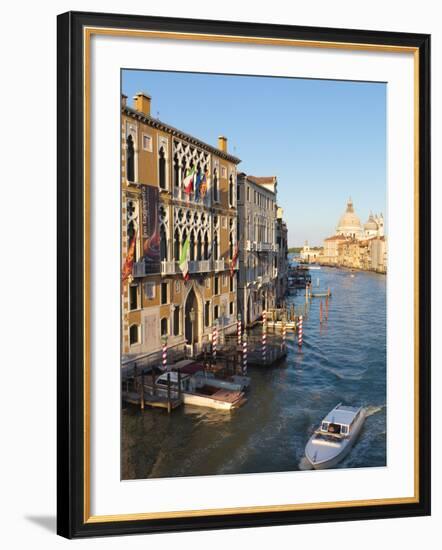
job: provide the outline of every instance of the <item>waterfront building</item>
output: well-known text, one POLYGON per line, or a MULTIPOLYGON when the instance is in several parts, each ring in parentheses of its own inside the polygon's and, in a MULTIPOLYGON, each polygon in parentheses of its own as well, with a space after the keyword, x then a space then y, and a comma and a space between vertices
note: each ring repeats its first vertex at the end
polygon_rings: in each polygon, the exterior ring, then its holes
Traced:
POLYGON ((213 325, 217 324, 220 332, 235 330, 237 314, 236 294, 237 290, 237 208, 236 187, 238 158, 228 153, 227 138, 220 136, 217 148, 151 116, 151 97, 143 92, 135 95, 133 107, 128 106, 126 96, 122 98, 121 152, 122 156, 121 190, 122 194, 121 244, 122 256, 122 354, 158 354, 165 339, 169 348, 189 346, 193 352, 210 340, 213 325))
POLYGON ((240 240, 239 255, 239 262, 238 303, 245 325, 249 326, 261 317, 263 311, 275 307, 276 301, 277 260, 276 227, 277 207, 276 209, 277 181, 276 176, 264 177, 256 177, 239 172, 238 177, 238 235, 240 240))
POLYGON ((384 221, 382 213, 379 215, 370 213, 367 222, 362 226, 359 218, 355 212, 352 200, 349 198, 346 209, 338 222, 335 234, 325 239, 322 253, 316 260, 323 264, 348 267, 358 269, 371 270, 383 273, 387 272, 387 239, 384 233, 384 221))
POLYGON ((302 262, 308 263, 312 263, 316 261, 322 252, 322 249, 316 247, 312 249, 306 240, 305 243, 303 247, 300 252, 300 258, 302 262))
POLYGON ((283 210, 281 207, 277 207, 276 216, 276 243, 277 247, 276 262, 277 275, 276 286, 276 302, 277 308, 281 306, 287 293, 288 279, 288 232, 287 225, 283 218, 283 210))

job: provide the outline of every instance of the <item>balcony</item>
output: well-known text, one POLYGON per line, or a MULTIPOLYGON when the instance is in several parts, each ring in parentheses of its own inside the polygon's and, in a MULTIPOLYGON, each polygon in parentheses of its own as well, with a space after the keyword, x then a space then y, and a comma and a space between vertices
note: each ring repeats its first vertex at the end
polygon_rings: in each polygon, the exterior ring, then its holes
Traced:
POLYGON ((271 243, 260 242, 247 240, 246 243, 246 251, 263 252, 277 252, 279 248, 277 244, 271 243))
POLYGON ((225 260, 223 259, 219 259, 217 260, 213 260, 213 270, 216 271, 221 271, 225 270, 225 260))
MULTIPOLYGON (((221 271, 225 270, 225 259, 219 260, 189 260, 188 265, 189 273, 207 273, 213 271, 221 271)), ((154 269, 154 268, 142 260, 134 263, 133 270, 133 277, 138 278, 153 274, 159 273, 159 271, 154 269)), ((160 265, 161 271, 160 269, 161 276, 170 275, 181 274, 181 270, 177 261, 171 261, 163 260, 160 265)))
POLYGON ((173 198, 187 203, 198 204, 207 207, 211 206, 211 198, 209 190, 205 194, 204 198, 199 197, 195 198, 195 192, 193 191, 188 194, 183 191, 185 190, 181 187, 173 187, 173 198))

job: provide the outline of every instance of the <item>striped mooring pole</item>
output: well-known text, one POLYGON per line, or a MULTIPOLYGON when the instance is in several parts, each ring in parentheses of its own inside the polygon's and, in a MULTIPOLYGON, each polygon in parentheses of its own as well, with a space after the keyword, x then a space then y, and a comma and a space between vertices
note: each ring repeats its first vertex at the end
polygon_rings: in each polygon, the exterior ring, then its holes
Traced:
POLYGON ((242 338, 242 327, 241 318, 241 314, 238 314, 237 325, 237 334, 238 346, 241 346, 242 338))
POLYGON ((218 337, 218 332, 216 323, 213 327, 212 332, 212 354, 214 362, 216 362, 217 345, 218 337))
POLYGON ((247 341, 245 335, 242 343, 242 373, 244 376, 247 375, 247 341))
POLYGON ((320 322, 322 325, 323 319, 323 303, 321 298, 320 303, 320 322))
POLYGON ((282 346, 283 352, 286 348, 286 325, 287 324, 283 323, 282 328, 282 346))
POLYGON ((167 370, 167 349, 168 351, 167 344, 167 337, 163 337, 162 356, 162 365, 164 370, 167 370))
POLYGON ((263 319, 263 323, 262 342, 262 359, 265 363, 266 360, 267 352, 266 338, 267 336, 266 332, 267 326, 267 314, 265 310, 264 310, 262 315, 263 319))
POLYGON ((301 347, 302 347, 303 339, 303 319, 302 315, 300 315, 298 321, 298 346, 301 347))

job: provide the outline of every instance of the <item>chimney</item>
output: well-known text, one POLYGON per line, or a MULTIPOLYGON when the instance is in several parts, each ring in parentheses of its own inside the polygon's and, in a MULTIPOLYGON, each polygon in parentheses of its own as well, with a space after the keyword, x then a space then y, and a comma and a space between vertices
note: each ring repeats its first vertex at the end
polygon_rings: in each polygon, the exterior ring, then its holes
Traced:
POLYGON ((144 114, 150 116, 151 98, 152 97, 143 92, 138 92, 134 97, 134 106, 135 110, 144 114))
POLYGON ((227 138, 224 136, 219 136, 218 139, 218 149, 225 153, 227 153, 227 138))

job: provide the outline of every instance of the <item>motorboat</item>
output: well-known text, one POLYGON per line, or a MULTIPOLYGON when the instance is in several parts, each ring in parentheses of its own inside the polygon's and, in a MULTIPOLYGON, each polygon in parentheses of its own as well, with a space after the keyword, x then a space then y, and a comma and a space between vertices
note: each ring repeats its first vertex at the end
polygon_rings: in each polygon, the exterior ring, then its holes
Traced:
POLYGON ((314 469, 320 469, 333 468, 348 454, 359 435, 365 420, 365 410, 361 407, 346 406, 339 403, 335 408, 330 411, 313 434, 306 445, 305 452, 306 459, 314 469))
MULTIPOLYGON (((210 383, 210 379, 203 377, 190 374, 182 374, 175 371, 161 374, 155 381, 155 390, 161 395, 166 395, 169 391, 173 396, 181 394, 184 404, 226 410, 230 410, 238 407, 245 403, 247 400, 243 392, 218 387, 210 383), (170 382, 170 391, 168 388, 170 382)), ((151 385, 148 389, 152 389, 151 385)))

